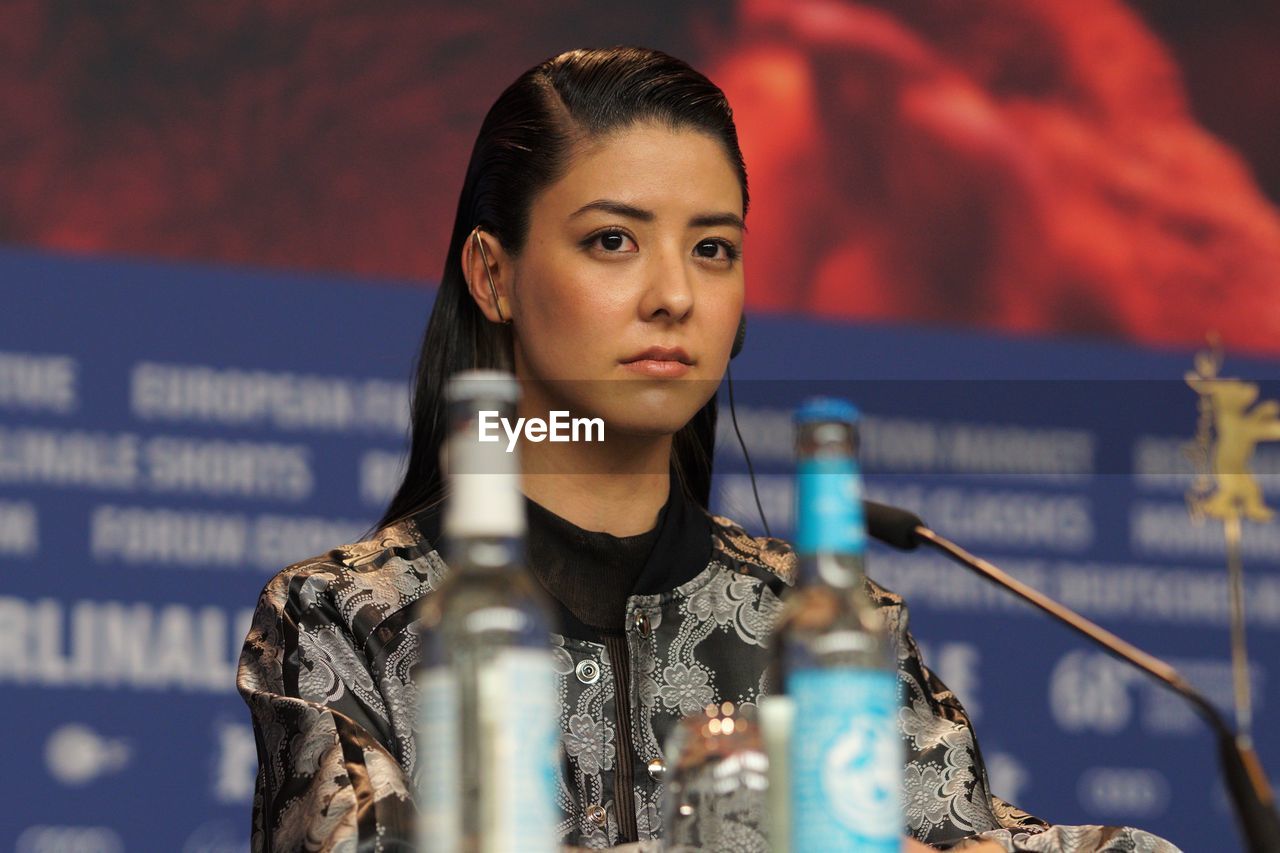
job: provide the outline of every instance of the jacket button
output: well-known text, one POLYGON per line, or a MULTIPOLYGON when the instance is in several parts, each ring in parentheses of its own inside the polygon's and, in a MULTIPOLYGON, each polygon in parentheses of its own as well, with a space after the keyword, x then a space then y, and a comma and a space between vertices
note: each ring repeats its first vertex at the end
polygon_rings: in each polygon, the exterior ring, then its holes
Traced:
POLYGON ((647 769, 650 776, 654 781, 662 781, 665 776, 666 770, 666 766, 664 762, 661 758, 654 758, 648 762, 647 769))
POLYGON ((586 810, 586 815, 589 821, 598 827, 603 828, 607 822, 607 812, 600 804, 591 804, 586 810))
POLYGON ((600 666, 595 660, 582 660, 575 666, 575 674, 578 680, 584 684, 593 684, 598 681, 600 674, 600 666))
POLYGON ((637 632, 641 633, 641 636, 648 637, 650 633, 650 622, 646 613, 638 610, 633 618, 633 626, 637 632))

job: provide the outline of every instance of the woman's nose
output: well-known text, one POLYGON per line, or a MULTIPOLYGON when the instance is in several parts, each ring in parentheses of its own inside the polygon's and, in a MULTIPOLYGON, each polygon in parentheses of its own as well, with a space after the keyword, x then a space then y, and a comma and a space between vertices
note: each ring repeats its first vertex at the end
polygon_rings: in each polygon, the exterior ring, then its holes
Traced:
POLYGON ((664 314, 672 319, 682 319, 693 307, 694 295, 691 271, 681 250, 672 248, 655 254, 649 274, 649 279, 642 308, 646 318, 664 314))

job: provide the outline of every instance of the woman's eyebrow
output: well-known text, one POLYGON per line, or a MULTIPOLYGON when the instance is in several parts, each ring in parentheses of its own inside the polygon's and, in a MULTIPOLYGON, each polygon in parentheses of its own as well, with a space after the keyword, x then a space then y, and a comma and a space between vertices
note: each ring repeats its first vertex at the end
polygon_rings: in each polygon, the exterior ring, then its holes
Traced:
POLYGON ((743 218, 735 214, 724 212, 726 213, 703 214, 692 217, 689 222, 689 227, 696 228, 724 226, 730 226, 745 231, 746 227, 743 218))
POLYGON ((572 213, 569 218, 574 218, 588 212, 597 210, 647 222, 654 220, 655 214, 651 211, 645 210, 623 202, 605 199, 600 199, 588 203, 572 213))
MULTIPOLYGON (((591 211, 600 211, 651 223, 656 217, 654 212, 636 207, 627 203, 608 199, 599 199, 582 206, 570 215, 570 220, 591 211)), ((745 231, 745 224, 741 216, 729 212, 700 214, 690 218, 688 225, 695 228, 722 226, 735 227, 745 231)))

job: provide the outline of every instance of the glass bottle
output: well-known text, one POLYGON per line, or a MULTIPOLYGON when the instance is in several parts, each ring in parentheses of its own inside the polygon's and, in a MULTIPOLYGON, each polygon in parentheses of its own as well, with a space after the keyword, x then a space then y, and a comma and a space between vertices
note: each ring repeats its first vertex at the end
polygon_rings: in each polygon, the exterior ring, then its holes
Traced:
POLYGON ((440 588, 426 597, 421 616, 422 670, 418 677, 417 785, 420 817, 419 850, 455 853, 558 850, 556 790, 559 764, 558 694, 550 641, 552 614, 547 601, 524 567, 526 522, 517 449, 508 452, 498 419, 514 417, 519 391, 515 378, 500 371, 466 371, 451 378, 446 390, 449 434, 441 453, 449 490, 442 530, 448 571, 440 588))
POLYGON ((864 574, 866 536, 858 461, 858 411, 843 400, 820 398, 806 402, 795 415, 797 462, 795 549, 798 557, 798 578, 789 593, 773 639, 774 681, 782 693, 761 704, 762 720, 774 772, 771 781, 774 847, 798 853, 814 851, 899 851, 903 829, 901 787, 904 757, 897 722, 899 703, 896 664, 882 619, 870 600, 864 574))
POLYGON ((708 850, 742 853, 770 853, 767 810, 768 760, 762 745, 760 727, 750 705, 738 707, 727 701, 706 706, 704 712, 685 716, 669 736, 665 748, 668 776, 664 788, 661 811, 663 818, 663 850, 667 853, 693 853, 708 850))

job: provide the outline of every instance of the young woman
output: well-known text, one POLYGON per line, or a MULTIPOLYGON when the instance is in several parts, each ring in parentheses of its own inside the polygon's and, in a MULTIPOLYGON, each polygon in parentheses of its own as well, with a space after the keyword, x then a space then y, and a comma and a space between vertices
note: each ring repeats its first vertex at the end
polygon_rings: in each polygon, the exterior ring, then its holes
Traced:
MULTIPOLYGON (((423 342, 414 396, 412 449, 404 481, 372 538, 286 568, 265 587, 240 663, 239 687, 253 713, 261 760, 253 816, 253 849, 391 849, 414 832, 413 778, 432 769, 415 765, 410 671, 416 661, 413 614, 447 569, 436 550, 444 488, 438 456, 444 433, 443 384, 459 369, 493 366, 514 372, 524 389, 518 415, 535 418, 556 409, 605 420, 605 442, 522 443, 522 482, 529 510, 529 566, 559 608, 561 631, 554 639, 561 683, 564 763, 560 789, 563 840, 567 846, 606 847, 659 837, 663 740, 682 716, 713 702, 753 703, 765 689, 766 641, 796 561, 786 542, 757 536, 707 511, 716 413, 714 396, 741 331, 747 179, 729 106, 718 87, 677 59, 647 49, 621 48, 564 53, 528 71, 501 95, 483 122, 467 171, 442 281, 423 342)), ((1142 831, 1107 827, 1051 827, 992 796, 965 710, 920 660, 901 599, 872 584, 871 593, 898 635, 905 708, 907 850, 967 843, 966 849, 1066 851, 1174 849, 1142 831)))

